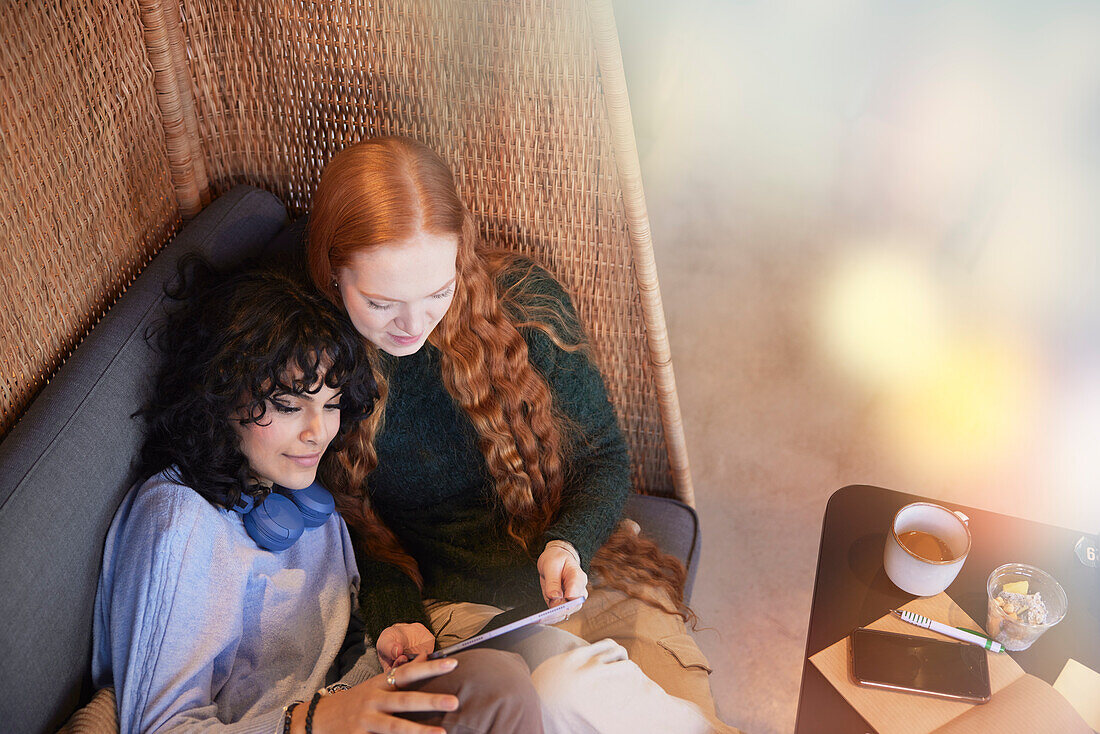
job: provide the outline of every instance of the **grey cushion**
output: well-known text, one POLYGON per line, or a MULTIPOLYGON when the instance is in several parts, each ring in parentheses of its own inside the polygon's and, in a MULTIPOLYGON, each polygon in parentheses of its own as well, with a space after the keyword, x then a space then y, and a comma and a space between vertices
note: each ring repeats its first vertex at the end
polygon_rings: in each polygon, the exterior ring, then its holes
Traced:
POLYGON ((701 550, 701 538, 698 517, 693 508, 675 499, 634 494, 628 498, 623 515, 637 522, 642 530, 642 535, 651 539, 664 551, 678 557, 685 565, 687 572, 685 591, 685 602, 690 601, 701 550))
POLYGON ((130 416, 141 406, 156 359, 144 340, 145 330, 161 312, 164 282, 174 276, 177 259, 188 251, 198 251, 216 264, 228 265, 256 252, 278 233, 287 221, 285 208, 274 196, 250 187, 237 187, 208 206, 156 257, 50 381, 0 447, 0 648, 4 653, 0 721, 5 731, 54 731, 78 705, 82 692, 89 697, 90 643, 93 604, 105 535, 115 511, 132 478, 129 473, 141 441, 141 423, 130 416))
MULTIPOLYGON (((157 359, 143 339, 147 328, 161 313, 164 283, 174 277, 179 256, 195 250, 216 264, 229 265, 262 250, 287 223, 286 210, 274 196, 242 185, 216 200, 184 228, 131 286, 52 379, 0 446, 0 650, 4 653, 0 707, 0 730, 34 732, 55 730, 91 693, 89 681, 92 613, 104 538, 115 510, 132 480, 131 465, 141 442, 141 423, 130 416, 141 406, 157 359)), ((645 533, 688 565, 690 591, 699 552, 698 522, 692 509, 673 500, 635 495, 628 501, 627 514, 641 524, 645 533)), ((300 242, 302 222, 289 236, 300 242)))

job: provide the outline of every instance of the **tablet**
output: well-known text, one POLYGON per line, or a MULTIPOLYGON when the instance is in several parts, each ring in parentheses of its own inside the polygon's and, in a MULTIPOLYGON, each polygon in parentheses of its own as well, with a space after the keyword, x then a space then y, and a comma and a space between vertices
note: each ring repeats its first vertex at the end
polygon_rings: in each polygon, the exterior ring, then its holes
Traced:
POLYGON ((531 606, 521 606, 494 616, 472 637, 429 654, 427 659, 437 659, 471 647, 510 632, 535 624, 556 624, 581 608, 586 597, 579 597, 550 608, 544 608, 533 611, 531 606))

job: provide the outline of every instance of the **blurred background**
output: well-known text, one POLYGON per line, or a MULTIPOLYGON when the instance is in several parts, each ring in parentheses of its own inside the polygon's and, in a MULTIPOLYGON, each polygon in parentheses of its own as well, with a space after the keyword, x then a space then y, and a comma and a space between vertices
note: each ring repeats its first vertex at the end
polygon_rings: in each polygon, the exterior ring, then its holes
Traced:
POLYGON ((793 730, 821 522, 828 496, 846 484, 874 484, 1095 533, 1100 530, 1100 48, 1100 6, 1084 2, 899 2, 852 0, 829 3, 617 0, 615 6, 704 539, 703 559, 693 602, 704 623, 697 636, 714 666, 713 686, 726 720, 753 733, 793 730))

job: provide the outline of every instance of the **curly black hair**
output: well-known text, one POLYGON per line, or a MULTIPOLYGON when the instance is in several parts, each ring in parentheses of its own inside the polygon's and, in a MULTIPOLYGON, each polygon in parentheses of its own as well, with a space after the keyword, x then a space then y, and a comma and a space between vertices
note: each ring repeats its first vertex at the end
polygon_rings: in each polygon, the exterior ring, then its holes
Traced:
POLYGON ((260 498, 268 491, 253 480, 231 422, 245 416, 243 422, 262 421, 273 395, 315 393, 323 385, 340 391, 340 427, 322 461, 339 449, 353 426, 371 412, 377 393, 366 345, 346 316, 321 295, 286 273, 257 269, 221 273, 193 255, 180 262, 178 279, 165 288, 169 297, 182 303, 149 331, 146 338, 160 351, 162 359, 151 397, 139 413, 146 419, 147 431, 138 464, 138 474, 144 478, 169 468, 173 479, 193 488, 210 502, 232 508, 243 492, 260 498))

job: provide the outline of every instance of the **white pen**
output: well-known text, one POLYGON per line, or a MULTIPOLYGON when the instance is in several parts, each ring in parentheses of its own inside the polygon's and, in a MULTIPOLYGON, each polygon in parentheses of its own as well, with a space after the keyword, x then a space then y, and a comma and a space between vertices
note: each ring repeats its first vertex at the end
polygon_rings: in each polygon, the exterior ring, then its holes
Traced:
POLYGON ((904 621, 913 625, 934 631, 960 641, 980 646, 996 653, 1002 653, 1006 650, 1001 644, 985 636, 963 629, 947 625, 930 619, 921 615, 908 611, 890 610, 904 621))

